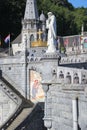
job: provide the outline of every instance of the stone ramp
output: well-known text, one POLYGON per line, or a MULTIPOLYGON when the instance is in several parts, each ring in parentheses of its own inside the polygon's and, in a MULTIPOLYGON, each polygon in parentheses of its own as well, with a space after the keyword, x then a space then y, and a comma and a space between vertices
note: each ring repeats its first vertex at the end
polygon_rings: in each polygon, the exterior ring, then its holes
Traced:
POLYGON ((14 113, 11 115, 9 117, 2 125, 0 128, 0 130, 13 130, 22 122, 24 121, 27 116, 31 111, 34 105, 30 100, 26 100, 21 94, 19 91, 17 91, 13 85, 8 82, 10 81, 7 81, 1 74, 0 81, 0 86, 3 92, 13 101, 17 104, 17 109, 15 109, 14 113))
POLYGON ((41 103, 42 102, 35 104, 33 107, 32 111, 28 114, 26 119, 21 123, 20 123, 18 127, 15 127, 17 128, 13 130, 48 130, 44 127, 44 123, 43 119, 44 115, 44 103, 43 102, 41 103))
POLYGON ((42 103, 33 104, 30 100, 26 100, 21 94, 14 86, 13 84, 9 83, 9 80, 6 80, 2 75, 0 78, 1 89, 2 87, 3 92, 5 92, 7 96, 9 96, 11 99, 12 100, 15 102, 16 102, 17 106, 17 108, 14 112, 9 118, 10 119, 7 119, 5 123, 1 126, 0 130, 46 130, 46 127, 45 129, 43 120, 44 114, 44 105, 43 101, 42 103))
POLYGON ((6 130, 15 130, 16 128, 17 127, 22 123, 31 112, 32 110, 32 108, 24 108, 22 111, 11 124, 6 130))

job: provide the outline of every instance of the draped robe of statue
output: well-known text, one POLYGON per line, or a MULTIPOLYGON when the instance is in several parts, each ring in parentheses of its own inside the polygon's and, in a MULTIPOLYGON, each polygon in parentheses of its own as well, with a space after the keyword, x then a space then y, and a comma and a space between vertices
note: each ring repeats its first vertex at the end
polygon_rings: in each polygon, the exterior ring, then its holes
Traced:
POLYGON ((53 12, 49 12, 48 15, 48 20, 46 22, 47 27, 48 31, 48 38, 47 42, 48 48, 46 52, 47 53, 54 53, 56 50, 56 17, 51 13, 53 12))

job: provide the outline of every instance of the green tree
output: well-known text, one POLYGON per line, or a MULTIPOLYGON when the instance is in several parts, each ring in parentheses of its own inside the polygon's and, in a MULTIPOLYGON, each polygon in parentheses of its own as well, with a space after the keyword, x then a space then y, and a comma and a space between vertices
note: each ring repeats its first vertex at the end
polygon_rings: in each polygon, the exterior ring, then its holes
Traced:
POLYGON ((51 0, 55 5, 62 6, 67 8, 71 10, 75 9, 74 8, 73 5, 66 0, 51 0))
MULTIPOLYGON (((81 31, 81 27, 84 22, 85 30, 86 32, 87 28, 87 24, 86 26, 87 20, 87 8, 74 8, 71 3, 70 3, 66 0, 37 0, 37 4, 39 13, 40 15, 42 11, 43 10, 46 17, 47 19, 47 12, 51 11, 55 14, 57 21, 57 31, 58 35, 62 35, 62 36, 66 35, 70 35, 79 34, 81 31)), ((0 0, 0 34, 1 34, 3 38, 9 33, 13 34, 11 38, 14 39, 21 31, 21 21, 24 16, 24 12, 25 8, 26 0, 0 0)))
POLYGON ((82 24, 84 24, 85 30, 86 32, 87 30, 87 24, 86 26, 87 20, 87 14, 86 13, 87 9, 83 8, 78 8, 76 9, 75 9, 74 13, 73 11, 74 18, 75 16, 74 21, 77 27, 77 30, 78 34, 81 33, 81 28, 82 24))
POLYGON ((0 24, 0 33, 2 36, 3 37, 7 35, 9 33, 13 34, 13 38, 17 36, 21 30, 21 20, 23 17, 25 5, 25 0, 17 0, 19 1, 13 0, 0 0, 0 17, 1 15, 0 24))

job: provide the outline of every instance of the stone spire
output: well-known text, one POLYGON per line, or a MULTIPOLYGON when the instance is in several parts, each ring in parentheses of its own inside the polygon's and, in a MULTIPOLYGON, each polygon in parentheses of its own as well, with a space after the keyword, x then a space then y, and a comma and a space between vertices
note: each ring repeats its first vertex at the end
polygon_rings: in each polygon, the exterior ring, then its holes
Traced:
POLYGON ((27 0, 26 5, 25 13, 24 18, 24 19, 33 20, 31 19, 35 20, 39 18, 38 15, 37 7, 36 0, 27 0))
POLYGON ((40 21, 45 22, 46 20, 45 16, 43 12, 43 10, 40 16, 40 21))
POLYGON ((32 42, 37 40, 37 32, 39 28, 38 25, 39 19, 37 7, 36 0, 26 0, 26 6, 25 10, 24 19, 22 21, 22 43, 24 43, 24 39, 26 38, 24 38, 26 34, 27 40, 27 48, 30 48, 31 46, 31 44, 32 42))

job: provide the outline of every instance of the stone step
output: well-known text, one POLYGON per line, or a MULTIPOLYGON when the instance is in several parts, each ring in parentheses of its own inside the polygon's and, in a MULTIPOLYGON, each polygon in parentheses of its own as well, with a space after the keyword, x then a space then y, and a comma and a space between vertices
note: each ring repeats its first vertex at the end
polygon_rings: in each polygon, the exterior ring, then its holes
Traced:
POLYGON ((22 111, 11 124, 6 130, 12 130, 16 129, 19 125, 20 124, 25 120, 27 116, 31 113, 32 109, 33 108, 24 108, 22 111))

